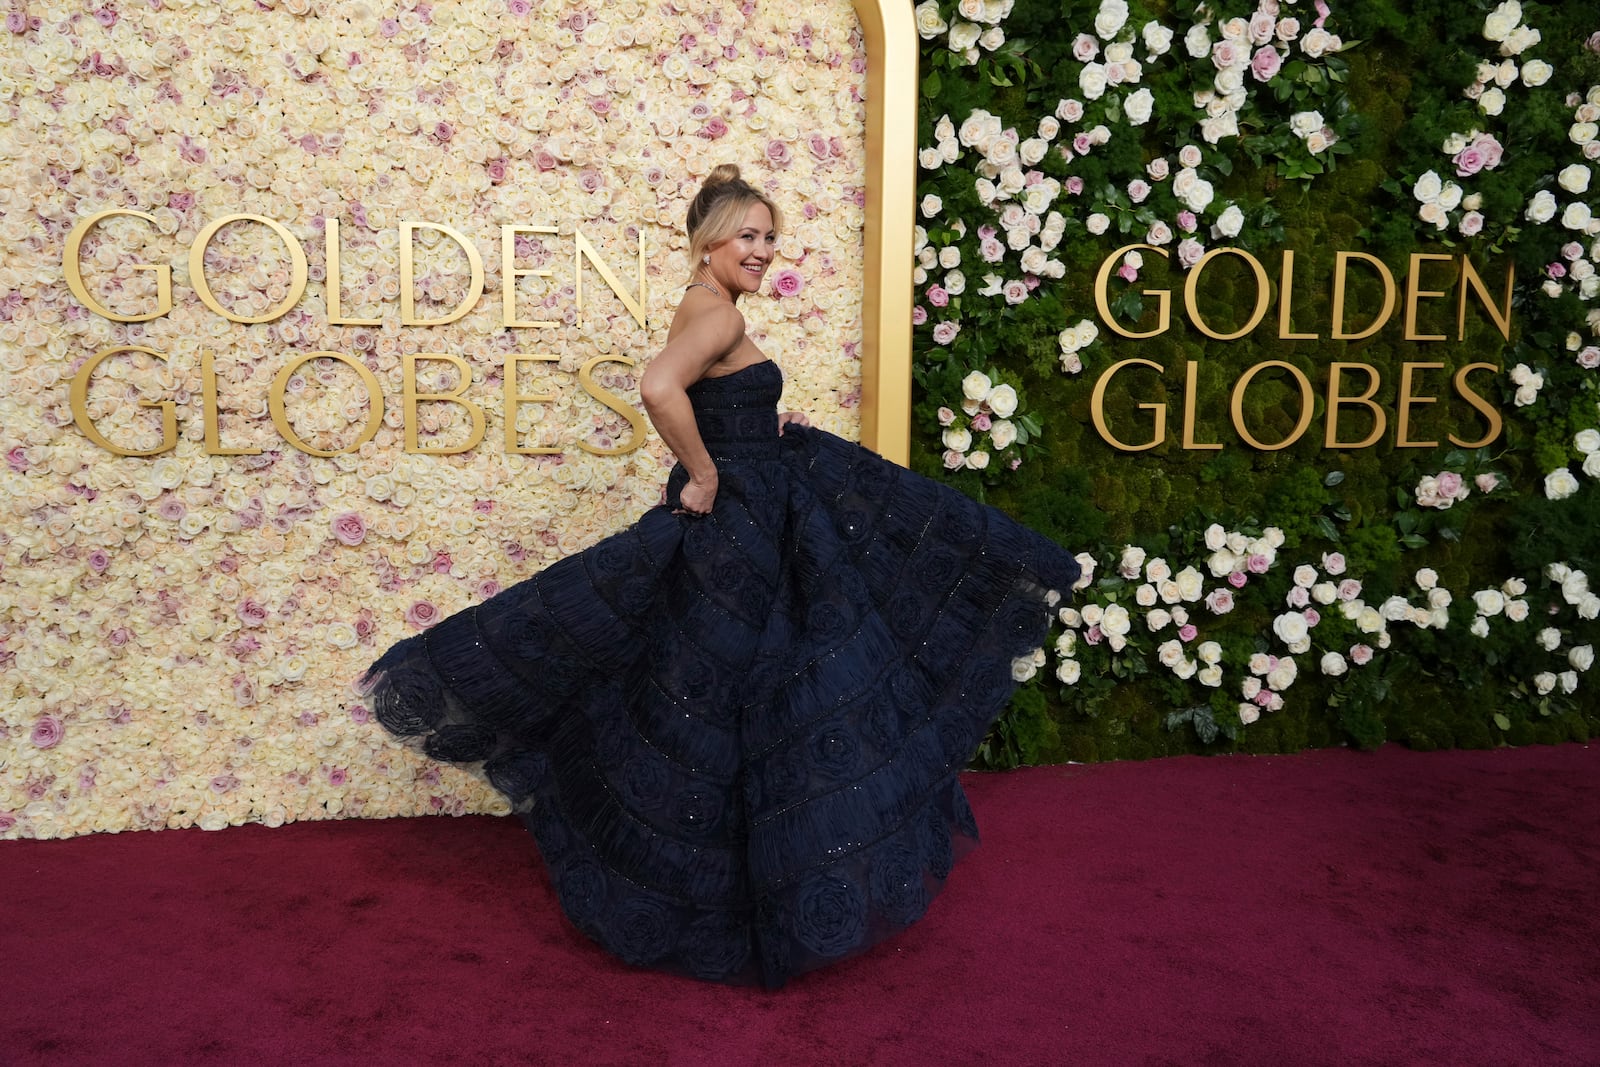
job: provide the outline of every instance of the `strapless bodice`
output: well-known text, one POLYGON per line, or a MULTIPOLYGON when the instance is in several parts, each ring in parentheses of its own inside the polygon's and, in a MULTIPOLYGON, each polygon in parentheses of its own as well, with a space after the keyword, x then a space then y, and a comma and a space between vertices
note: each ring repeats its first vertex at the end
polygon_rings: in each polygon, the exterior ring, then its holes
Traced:
POLYGON ((779 454, 777 407, 783 388, 783 374, 772 360, 763 360, 722 376, 702 378, 687 389, 701 438, 713 459, 757 462, 777 459, 779 454))

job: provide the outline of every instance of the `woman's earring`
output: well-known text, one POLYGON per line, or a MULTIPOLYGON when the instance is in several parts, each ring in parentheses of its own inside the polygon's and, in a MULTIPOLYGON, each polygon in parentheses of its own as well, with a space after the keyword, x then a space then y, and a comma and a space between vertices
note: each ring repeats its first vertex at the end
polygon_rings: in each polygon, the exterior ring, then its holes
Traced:
POLYGON ((709 254, 704 254, 702 258, 703 264, 709 264, 709 254))

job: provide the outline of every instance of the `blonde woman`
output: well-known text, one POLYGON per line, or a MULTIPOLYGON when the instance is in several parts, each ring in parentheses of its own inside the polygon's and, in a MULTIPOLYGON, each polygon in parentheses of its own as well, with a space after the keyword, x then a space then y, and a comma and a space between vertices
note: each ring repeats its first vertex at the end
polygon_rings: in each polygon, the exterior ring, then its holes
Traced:
POLYGON ((1013 690, 1012 662, 1040 645, 1053 607, 1079 576, 1072 555, 993 510, 777 409, 783 374, 746 334, 739 298, 757 292, 772 259, 781 217, 775 204, 726 165, 707 178, 687 216, 694 269, 662 350, 648 365, 640 389, 650 420, 677 458, 664 503, 629 528, 389 650, 366 676, 379 722, 441 760, 477 763, 531 829, 567 917, 621 960, 712 980, 780 985, 794 975, 855 954, 919 919, 977 830, 957 777, 1013 690))

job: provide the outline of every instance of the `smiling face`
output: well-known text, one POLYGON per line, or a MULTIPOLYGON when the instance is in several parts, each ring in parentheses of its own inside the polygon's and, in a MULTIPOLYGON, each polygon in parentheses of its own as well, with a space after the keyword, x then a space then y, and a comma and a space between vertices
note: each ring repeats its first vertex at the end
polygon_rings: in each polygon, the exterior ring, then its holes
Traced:
POLYGON ((704 269, 710 280, 736 300, 740 294, 757 292, 773 256, 776 242, 776 234, 771 213, 766 205, 757 201, 750 205, 733 235, 709 249, 710 261, 704 269))

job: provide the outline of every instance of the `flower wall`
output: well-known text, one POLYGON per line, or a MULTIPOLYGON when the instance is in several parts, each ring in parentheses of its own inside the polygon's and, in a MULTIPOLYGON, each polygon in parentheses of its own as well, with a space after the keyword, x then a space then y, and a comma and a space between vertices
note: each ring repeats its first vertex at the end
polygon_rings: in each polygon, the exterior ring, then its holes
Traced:
POLYGON ((1600 724, 1592 667, 1600 599, 1589 587, 1600 543, 1600 223, 1594 216, 1600 148, 1600 25, 1590 5, 1362 0, 958 0, 925 0, 916 7, 923 57, 915 362, 919 392, 913 465, 985 496, 1082 553, 1087 576, 1047 647, 1014 665, 1024 690, 979 753, 984 765, 1400 741, 1420 748, 1587 739, 1600 724))
POLYGON ((383 647, 620 528, 658 500, 670 460, 654 437, 633 450, 639 366, 661 342, 687 273, 682 218, 701 177, 719 162, 737 162, 787 210, 773 294, 745 302, 752 333, 788 376, 786 403, 832 431, 855 436, 862 258, 864 51, 850 6, 527 2, 321 4, 155 1, 145 3, 17 3, 8 10, 0 48, 0 435, 0 836, 60 836, 88 831, 499 808, 477 777, 425 763, 372 724, 351 685, 383 647), (143 321, 116 321, 73 295, 65 247, 80 221, 116 208, 84 236, 78 260, 89 300, 124 319, 159 311, 169 266, 171 311, 143 321), (402 222, 415 222, 411 320, 460 317, 432 327, 402 322, 402 222), (190 254, 206 227, 234 213, 259 217, 223 227, 208 241, 199 280, 234 322, 199 297, 190 254), (506 367, 518 356, 516 422, 514 452, 506 447, 506 367), (325 236, 338 222, 339 309, 332 310, 325 236), (461 391, 484 415, 456 401, 406 401, 408 372, 418 393, 461 391), (484 294, 473 301, 469 257, 444 226, 477 250, 484 294), (644 315, 643 326, 591 261, 603 263, 644 315), (118 347, 88 375, 76 405, 73 382, 94 355, 118 347), (508 286, 519 318, 552 325, 504 327, 508 286), (527 226, 509 239, 512 276, 501 259, 503 225, 527 226), (579 235, 595 252, 574 272, 579 235))

